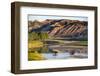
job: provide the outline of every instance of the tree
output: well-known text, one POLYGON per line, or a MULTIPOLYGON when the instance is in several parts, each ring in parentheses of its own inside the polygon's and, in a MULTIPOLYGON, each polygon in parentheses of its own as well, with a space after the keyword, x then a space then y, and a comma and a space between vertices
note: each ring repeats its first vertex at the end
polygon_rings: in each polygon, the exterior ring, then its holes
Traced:
POLYGON ((30 33, 28 35, 28 39, 32 41, 33 40, 37 40, 38 38, 38 34, 35 32, 30 33))
POLYGON ((46 32, 42 32, 38 35, 40 35, 40 39, 43 40, 48 39, 48 34, 46 32))
POLYGON ((45 41, 43 40, 48 39, 48 33, 44 32, 32 32, 28 34, 28 40, 32 40, 30 41, 35 40, 41 40, 45 41))

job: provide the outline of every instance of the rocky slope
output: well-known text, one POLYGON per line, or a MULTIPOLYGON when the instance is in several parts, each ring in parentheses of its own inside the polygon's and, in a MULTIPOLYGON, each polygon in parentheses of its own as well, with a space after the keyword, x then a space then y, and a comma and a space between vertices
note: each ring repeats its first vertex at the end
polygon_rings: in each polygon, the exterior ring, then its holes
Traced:
POLYGON ((41 22, 40 22, 36 20, 32 22, 30 21, 28 25, 29 32, 49 32, 47 33, 51 36, 62 37, 79 37, 77 38, 82 37, 87 37, 87 25, 88 25, 87 21, 72 20, 64 19, 59 20, 51 19, 47 19, 45 20, 41 22))

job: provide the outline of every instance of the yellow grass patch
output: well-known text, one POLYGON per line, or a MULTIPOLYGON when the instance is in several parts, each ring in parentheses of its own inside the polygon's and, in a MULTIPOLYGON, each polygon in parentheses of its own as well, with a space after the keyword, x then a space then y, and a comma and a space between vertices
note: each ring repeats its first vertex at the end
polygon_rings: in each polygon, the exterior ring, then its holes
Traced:
POLYGON ((28 44, 28 48, 34 48, 43 47, 43 42, 39 41, 29 41, 28 44))
POLYGON ((44 60, 44 59, 43 55, 39 53, 36 51, 33 53, 29 52, 28 55, 28 59, 29 61, 34 60, 44 60))

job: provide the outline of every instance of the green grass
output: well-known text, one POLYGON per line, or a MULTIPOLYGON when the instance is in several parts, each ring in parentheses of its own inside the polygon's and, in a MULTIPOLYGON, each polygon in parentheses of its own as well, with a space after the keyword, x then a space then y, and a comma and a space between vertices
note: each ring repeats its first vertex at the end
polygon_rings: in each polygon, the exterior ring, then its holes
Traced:
POLYGON ((75 45, 86 46, 88 45, 88 41, 77 41, 79 42, 75 43, 75 45))
POLYGON ((88 46, 88 41, 78 41, 76 42, 68 43, 68 45, 79 46, 88 46))
POLYGON ((88 41, 69 41, 65 40, 67 41, 63 40, 48 40, 51 41, 55 41, 59 43, 60 44, 68 45, 79 46, 87 46, 88 45, 88 41))

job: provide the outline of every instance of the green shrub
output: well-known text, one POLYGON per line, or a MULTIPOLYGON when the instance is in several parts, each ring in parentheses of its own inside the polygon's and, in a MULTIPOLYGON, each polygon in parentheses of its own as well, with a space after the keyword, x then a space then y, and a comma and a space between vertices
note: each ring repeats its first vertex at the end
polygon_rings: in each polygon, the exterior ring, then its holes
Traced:
POLYGON ((48 33, 44 32, 29 32, 28 35, 28 39, 29 41, 36 40, 43 40, 48 39, 48 33))

